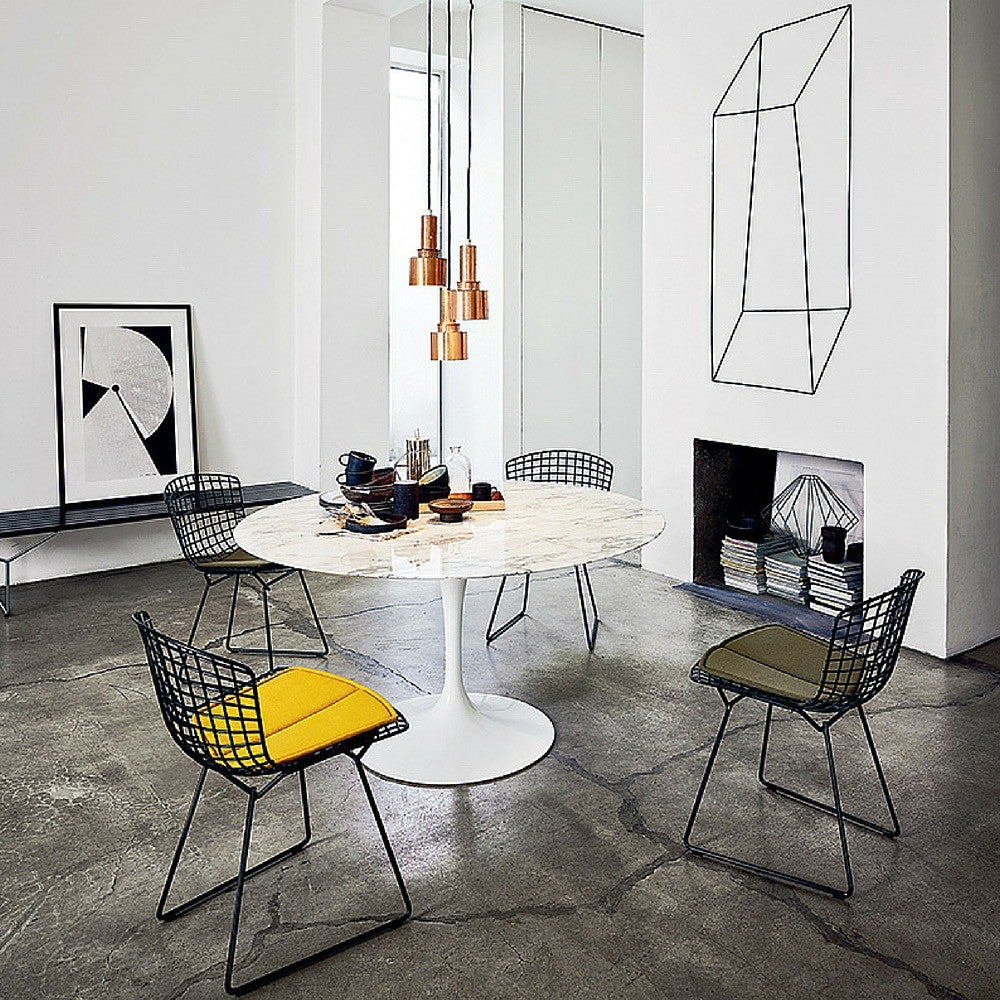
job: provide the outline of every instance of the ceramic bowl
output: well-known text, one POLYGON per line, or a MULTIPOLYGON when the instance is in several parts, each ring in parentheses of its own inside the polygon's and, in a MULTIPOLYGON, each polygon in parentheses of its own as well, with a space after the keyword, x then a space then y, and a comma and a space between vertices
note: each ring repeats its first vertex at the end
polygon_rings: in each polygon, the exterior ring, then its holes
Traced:
POLYGON ((455 523, 461 521, 465 513, 472 509, 473 504, 471 500, 465 499, 441 499, 430 501, 428 505, 430 510, 437 515, 443 523, 455 523))
POLYGON ((370 505, 391 504, 393 499, 395 470, 391 468, 376 470, 370 483, 352 486, 343 481, 343 473, 337 477, 337 482, 345 498, 352 503, 366 503, 370 505))
POLYGON ((374 518, 365 516, 359 518, 348 517, 345 523, 346 529, 353 532, 367 534, 374 534, 388 532, 406 527, 407 519, 403 516, 387 511, 374 518))

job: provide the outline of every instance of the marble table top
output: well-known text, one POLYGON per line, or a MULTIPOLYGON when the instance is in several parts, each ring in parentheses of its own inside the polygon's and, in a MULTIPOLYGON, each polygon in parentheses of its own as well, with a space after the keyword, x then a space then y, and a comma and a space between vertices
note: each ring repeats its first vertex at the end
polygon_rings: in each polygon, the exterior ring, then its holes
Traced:
POLYGON ((316 495, 290 500, 250 514, 235 530, 236 543, 253 555, 290 567, 348 576, 405 579, 481 578, 557 569, 618 555, 645 545, 661 533, 666 523, 660 513, 626 496, 587 488, 558 485, 509 482, 502 485, 507 510, 469 512, 460 523, 444 524, 433 514, 423 514, 404 532, 378 536, 336 531, 336 523, 319 504, 316 495))

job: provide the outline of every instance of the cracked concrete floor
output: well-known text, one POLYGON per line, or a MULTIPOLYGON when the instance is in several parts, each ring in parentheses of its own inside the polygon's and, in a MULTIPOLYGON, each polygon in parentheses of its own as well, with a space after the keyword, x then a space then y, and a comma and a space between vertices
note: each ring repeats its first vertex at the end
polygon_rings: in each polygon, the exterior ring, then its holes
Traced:
MULTIPOLYGON (((586 654, 572 577, 557 575, 532 587, 532 617, 486 649, 481 638, 494 590, 488 581, 470 583, 466 609, 466 671, 470 689, 512 694, 545 709, 557 727, 556 745, 547 758, 522 774, 494 784, 460 789, 420 789, 372 779, 415 906, 405 926, 259 991, 259 997, 413 998, 866 997, 1000 997, 1000 869, 997 865, 1000 674, 971 663, 946 663, 905 650, 890 687, 871 706, 870 716, 902 822, 904 836, 893 842, 850 828, 857 892, 844 904, 685 857, 679 841, 719 718, 719 698, 687 680, 688 666, 706 646, 757 620, 703 601, 625 563, 608 561, 593 571, 603 622, 595 655, 586 654)), ((200 592, 200 577, 179 563, 17 587, 14 616, 0 627, 0 997, 219 997, 232 897, 223 896, 168 924, 153 919, 154 906, 198 771, 171 743, 160 720, 130 612, 145 607, 164 631, 185 635, 200 592)), ((393 885, 353 771, 335 760, 309 772, 315 840, 308 850, 250 882, 240 952, 255 973, 348 934, 396 905, 393 885)), ((311 583, 332 647, 326 666, 397 699, 438 689, 442 672, 442 610, 436 585, 313 577, 311 583)), ((744 702, 737 709, 702 811, 699 836, 716 846, 833 879, 838 861, 833 821, 763 792, 753 778, 764 709, 744 702)), ((178 892, 192 891, 234 871, 243 798, 213 775, 178 892)), ((774 726, 774 774, 820 790, 825 773, 821 739, 792 719, 774 726)), ((846 807, 877 812, 878 793, 857 724, 849 720, 834 730, 846 807)), ((254 842, 261 851, 281 847, 298 835, 293 787, 264 802, 254 842)), ((276 591, 285 640, 307 625, 294 586, 276 591)), ((199 636, 221 634, 227 602, 216 594, 199 636)), ((240 605, 248 628, 259 610, 250 597, 240 605)))

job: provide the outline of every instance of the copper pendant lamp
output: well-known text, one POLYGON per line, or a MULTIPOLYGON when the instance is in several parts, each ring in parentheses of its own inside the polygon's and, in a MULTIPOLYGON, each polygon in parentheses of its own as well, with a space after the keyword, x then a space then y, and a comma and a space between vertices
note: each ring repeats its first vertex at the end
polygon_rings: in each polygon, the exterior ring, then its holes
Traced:
POLYGON ((467 333, 460 328, 458 311, 459 303, 456 291, 442 287, 440 294, 440 311, 441 319, 436 330, 431 332, 431 361, 460 361, 468 359, 467 333))
POLYGON ((409 272, 409 285, 414 286, 447 286, 448 265, 439 248, 439 232, 438 219, 432 210, 432 182, 431 178, 432 154, 432 0, 427 0, 427 205, 427 212, 421 217, 421 240, 417 255, 410 259, 409 272))
MULTIPOLYGON (((455 290, 445 286, 440 291, 440 319, 436 330, 431 333, 431 361, 463 361, 468 359, 467 335, 460 327, 460 303, 455 290)), ((447 232, 450 252, 452 226, 451 222, 452 138, 451 115, 452 47, 452 0, 446 0, 446 11, 447 37, 446 41, 447 55, 448 82, 445 97, 445 114, 446 118, 445 137, 447 164, 447 232)))
MULTIPOLYGON (((422 238, 418 255, 410 260, 410 285, 441 285, 439 323, 431 335, 431 361, 456 361, 468 359, 467 335, 459 326, 463 320, 488 319, 488 295, 477 279, 477 250, 471 239, 472 109, 472 77, 474 1, 469 0, 467 75, 468 119, 466 170, 466 243, 461 247, 459 277, 456 287, 451 287, 452 271, 439 249, 438 220, 431 212, 431 135, 432 131, 431 112, 432 28, 433 0, 427 0, 427 56, 428 102, 427 191, 428 211, 422 218, 421 230, 422 238)), ((452 151, 451 101, 453 73, 452 42, 452 0, 446 0, 447 88, 445 92, 445 148, 447 159, 446 237, 448 242, 448 259, 451 255, 452 151)))

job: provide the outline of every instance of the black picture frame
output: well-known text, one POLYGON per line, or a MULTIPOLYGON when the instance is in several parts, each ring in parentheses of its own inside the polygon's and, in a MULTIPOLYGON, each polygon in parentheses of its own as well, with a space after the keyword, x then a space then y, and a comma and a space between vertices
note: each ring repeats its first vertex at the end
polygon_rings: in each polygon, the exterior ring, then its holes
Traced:
POLYGON ((160 497, 166 482, 180 474, 198 472, 198 458, 191 306, 187 304, 54 303, 53 312, 60 509, 65 509, 160 497))

